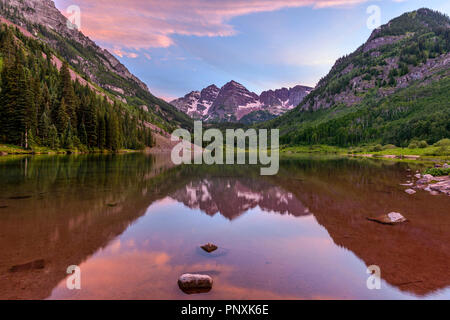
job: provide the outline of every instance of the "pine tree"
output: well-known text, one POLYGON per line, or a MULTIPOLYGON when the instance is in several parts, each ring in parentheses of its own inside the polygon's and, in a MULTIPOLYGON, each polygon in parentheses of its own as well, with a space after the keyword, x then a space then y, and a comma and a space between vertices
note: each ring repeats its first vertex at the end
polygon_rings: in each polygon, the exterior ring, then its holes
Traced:
POLYGON ((49 130, 48 139, 48 146, 54 150, 59 148, 60 146, 60 142, 57 129, 55 125, 51 125, 49 130))
POLYGON ((79 139, 82 144, 86 146, 88 145, 88 138, 85 125, 83 120, 80 126, 79 133, 79 139))
POLYGON ((28 135, 32 125, 35 115, 32 104, 32 100, 30 88, 30 83, 22 65, 23 55, 22 51, 16 51, 14 63, 5 65, 2 74, 2 92, 0 102, 2 106, 2 121, 1 125, 2 131, 1 136, 3 136, 5 141, 13 144, 20 145, 24 147, 28 147, 28 135))
POLYGON ((51 122, 50 118, 48 114, 48 110, 44 110, 40 118, 38 127, 39 137, 42 144, 48 146, 50 145, 50 141, 49 136, 50 134, 51 122))
POLYGON ((100 149, 104 149, 106 146, 106 128, 105 117, 100 115, 99 117, 98 115, 98 146, 100 149))
POLYGON ((66 110, 66 104, 64 99, 62 99, 62 100, 56 114, 56 124, 58 131, 61 135, 65 133, 70 122, 70 118, 66 110))
POLYGON ((80 108, 80 112, 81 118, 83 123, 87 138, 86 143, 84 143, 80 134, 80 139, 83 143, 89 147, 93 147, 97 146, 98 141, 97 140, 98 133, 97 126, 97 115, 94 104, 92 98, 84 97, 81 102, 80 108))
POLYGON ((72 125, 76 127, 77 123, 76 112, 76 98, 73 86, 69 67, 66 61, 61 68, 60 73, 60 83, 61 97, 60 95, 61 100, 64 99, 66 108, 66 111, 70 118, 72 125))

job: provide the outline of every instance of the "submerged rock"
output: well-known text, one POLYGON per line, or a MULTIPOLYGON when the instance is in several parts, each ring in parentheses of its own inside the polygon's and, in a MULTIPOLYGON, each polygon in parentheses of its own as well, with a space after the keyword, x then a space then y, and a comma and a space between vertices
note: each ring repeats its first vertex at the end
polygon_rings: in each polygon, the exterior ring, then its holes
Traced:
POLYGON ((20 200, 29 199, 33 196, 26 195, 24 196, 14 196, 8 198, 11 200, 20 200))
POLYGON ((416 182, 416 188, 422 189, 426 191, 431 193, 433 195, 437 195, 440 193, 445 194, 450 196, 450 176, 435 177, 431 175, 424 175, 423 177, 416 182))
POLYGON ((215 245, 211 243, 208 243, 200 247, 203 249, 203 250, 209 253, 210 253, 218 249, 219 248, 215 245))
POLYGON ((419 186, 427 185, 428 184, 428 180, 424 178, 420 179, 415 183, 419 186))
POLYGON ((181 290, 186 294, 205 293, 209 292, 212 288, 213 283, 213 279, 208 275, 194 274, 183 274, 178 280, 178 285, 181 290))
POLYGON ((434 191, 446 194, 450 196, 450 179, 433 184, 429 185, 429 188, 433 191, 434 191))
POLYGON ((19 265, 16 265, 10 268, 9 271, 14 273, 15 272, 27 271, 37 269, 44 269, 45 267, 45 262, 43 259, 39 259, 31 262, 19 265))
POLYGON ((408 189, 406 190, 405 191, 405 192, 411 195, 416 193, 416 191, 412 189, 408 189))
POLYGON ((368 220, 384 224, 392 225, 406 222, 408 221, 404 216, 399 213, 395 212, 391 212, 391 213, 377 217, 371 217, 367 218, 368 220))

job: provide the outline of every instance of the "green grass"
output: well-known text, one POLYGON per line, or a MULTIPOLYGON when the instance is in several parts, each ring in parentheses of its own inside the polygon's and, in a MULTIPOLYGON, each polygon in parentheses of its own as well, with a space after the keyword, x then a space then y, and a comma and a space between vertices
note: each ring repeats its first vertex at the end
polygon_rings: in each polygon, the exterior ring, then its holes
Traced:
POLYGON ((423 157, 442 156, 446 157, 450 156, 450 149, 446 148, 436 147, 432 146, 430 147, 409 149, 411 148, 398 148, 388 149, 380 151, 371 151, 374 149, 368 148, 363 149, 359 152, 354 153, 359 154, 369 153, 375 155, 394 155, 398 156, 411 155, 417 155, 423 157))
POLYGON ((433 176, 443 176, 450 175, 450 168, 431 168, 429 169, 428 169, 423 173, 428 174, 429 174, 433 176))
POLYGON ((10 145, 0 145, 0 153, 15 154, 30 154, 34 152, 31 150, 27 150, 16 146, 10 145))
POLYGON ((365 146, 346 148, 324 145, 313 145, 309 146, 305 145, 300 146, 285 146, 280 148, 280 154, 286 155, 312 153, 325 154, 334 154, 347 155, 351 154, 358 155, 370 154, 376 157, 382 157, 388 155, 394 155, 398 157, 407 156, 420 156, 420 158, 437 158, 445 160, 450 159, 450 147, 431 146, 424 148, 418 148, 414 149, 394 147, 392 148, 381 147, 385 150, 374 151, 375 146, 365 146))
POLYGON ((308 153, 313 153, 334 154, 346 154, 348 153, 348 149, 338 147, 334 146, 322 145, 314 145, 308 146, 301 145, 301 146, 280 147, 280 152, 281 154, 285 154, 308 153))
MULTIPOLYGON (((29 149, 25 149, 21 147, 13 145, 5 144, 0 144, 0 154, 5 153, 8 155, 18 155, 41 154, 65 154, 70 153, 74 154, 85 153, 112 153, 108 150, 102 150, 97 148, 90 150, 79 150, 75 148, 70 150, 66 149, 60 149, 54 150, 50 148, 46 147, 33 146, 29 149)), ((140 152, 140 150, 122 149, 116 153, 125 153, 140 152)))

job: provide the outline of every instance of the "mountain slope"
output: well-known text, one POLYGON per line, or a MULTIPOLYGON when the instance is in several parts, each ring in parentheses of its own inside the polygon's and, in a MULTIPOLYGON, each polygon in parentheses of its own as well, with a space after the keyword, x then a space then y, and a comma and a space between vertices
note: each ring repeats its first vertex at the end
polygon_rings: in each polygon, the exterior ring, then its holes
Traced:
POLYGON ((449 89, 450 75, 450 19, 446 16, 428 9, 421 9, 416 11, 404 14, 373 32, 368 41, 353 53, 338 60, 331 70, 297 108, 278 118, 265 123, 261 126, 281 129, 282 142, 286 144, 327 144, 344 146, 371 143, 395 144, 403 147, 413 140, 420 139, 432 143, 450 136, 450 93, 449 89))
POLYGON ((284 88, 262 92, 260 96, 250 91, 241 84, 231 80, 220 89, 216 86, 212 85, 200 91, 194 91, 181 98, 175 100, 171 102, 176 108, 194 118, 210 122, 237 122, 249 124, 271 119, 297 106, 303 99, 313 88, 298 85, 292 88, 284 88))
POLYGON ((166 102, 152 95, 145 84, 136 77, 109 52, 101 48, 75 28, 69 28, 66 18, 60 13, 51 0, 9 0, 0 2, 0 16, 20 26, 27 31, 34 37, 42 40, 55 50, 61 59, 68 61, 72 68, 84 78, 94 83, 100 87, 109 95, 134 108, 143 109, 149 121, 168 131, 178 126, 192 128, 191 119, 166 102))
POLYGON ((10 23, 0 25, 0 142, 18 146, 38 152, 64 149, 70 152, 79 152, 128 149, 140 149, 153 146, 152 126, 147 122, 145 115, 137 110, 129 108, 108 95, 93 84, 79 77, 77 73, 70 69, 68 63, 55 57, 55 51, 39 40, 24 34, 16 27, 10 23))

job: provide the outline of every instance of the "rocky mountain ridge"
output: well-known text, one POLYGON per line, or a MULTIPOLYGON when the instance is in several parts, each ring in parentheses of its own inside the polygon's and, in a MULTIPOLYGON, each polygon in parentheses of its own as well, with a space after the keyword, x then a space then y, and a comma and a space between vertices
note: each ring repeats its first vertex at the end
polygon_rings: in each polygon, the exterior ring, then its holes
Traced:
MULTIPOLYGON (((55 3, 51 0, 8 0, 6 5, 18 9, 17 13, 25 19, 21 21, 16 21, 20 24, 29 23, 39 26, 40 25, 48 28, 56 32, 60 35, 73 40, 79 43, 83 46, 92 48, 102 59, 102 66, 121 77, 134 81, 144 90, 148 90, 147 85, 141 81, 135 76, 107 50, 100 48, 96 43, 86 36, 75 27, 69 28, 67 18, 56 8, 55 3)), ((71 62, 79 65, 89 75, 92 81, 98 82, 94 74, 89 71, 89 62, 79 57, 71 62)), ((31 34, 37 35, 40 32, 36 26, 31 34)), ((55 46, 58 43, 52 42, 51 45, 55 46)))
POLYGON ((299 85, 292 88, 283 88, 275 90, 264 91, 259 96, 255 93, 251 92, 243 85, 235 81, 230 81, 219 89, 216 85, 212 85, 200 91, 193 91, 182 97, 171 102, 177 109, 196 119, 213 122, 238 122, 244 119, 248 119, 260 112, 264 112, 274 117, 282 114, 294 108, 301 103, 304 98, 313 90, 313 88, 299 85))
POLYGON ((166 131, 170 131, 174 128, 180 126, 188 128, 192 127, 192 121, 184 114, 163 100, 152 95, 146 85, 134 75, 115 57, 107 50, 102 48, 71 24, 68 20, 56 7, 53 0, 0 0, 0 18, 3 23, 13 23, 19 27, 23 33, 35 38, 41 40, 55 50, 59 60, 66 60, 74 71, 87 81, 91 82, 102 89, 105 94, 148 114, 154 124, 166 131))
POLYGON ((322 144, 344 146, 374 143, 383 145, 408 146, 411 141, 417 140, 432 144, 449 136, 450 106, 448 96, 450 81, 450 20, 447 15, 425 8, 405 13, 373 31, 369 39, 355 51, 337 60, 327 75, 321 79, 316 87, 302 102, 298 107, 275 119, 261 124, 262 127, 273 127, 281 129, 281 140, 283 144, 322 144))

